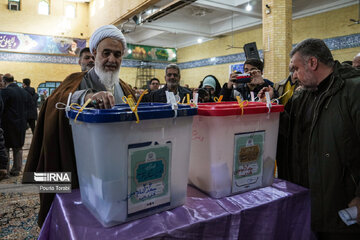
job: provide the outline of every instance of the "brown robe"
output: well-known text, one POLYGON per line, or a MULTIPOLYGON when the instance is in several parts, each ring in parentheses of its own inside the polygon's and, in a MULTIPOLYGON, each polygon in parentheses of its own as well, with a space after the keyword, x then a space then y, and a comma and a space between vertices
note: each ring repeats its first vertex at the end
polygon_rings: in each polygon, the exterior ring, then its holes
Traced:
MULTIPOLYGON (((65 110, 59 110, 54 106, 59 102, 66 103, 70 92, 75 92, 80 84, 86 72, 80 72, 69 75, 57 89, 47 98, 42 107, 39 114, 38 120, 32 141, 27 160, 24 172, 71 172, 72 188, 77 188, 79 187, 72 133, 68 118, 66 116, 65 110)), ((40 193, 40 209, 38 219, 38 225, 41 227, 47 215, 55 195, 51 193, 40 193)), ((120 79, 120 86, 122 87, 125 96, 131 95, 135 98, 133 90, 124 82, 120 79)))

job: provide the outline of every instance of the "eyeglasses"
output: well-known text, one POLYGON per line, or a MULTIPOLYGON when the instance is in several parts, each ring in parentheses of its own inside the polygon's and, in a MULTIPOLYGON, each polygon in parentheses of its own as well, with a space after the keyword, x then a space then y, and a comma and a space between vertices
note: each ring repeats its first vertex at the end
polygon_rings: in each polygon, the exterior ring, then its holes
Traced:
POLYGON ((166 76, 169 77, 174 76, 176 79, 179 75, 176 73, 167 73, 166 76))
POLYGON ((122 52, 120 51, 114 51, 106 49, 102 52, 102 57, 106 58, 110 56, 112 53, 114 57, 118 59, 122 57, 122 52))

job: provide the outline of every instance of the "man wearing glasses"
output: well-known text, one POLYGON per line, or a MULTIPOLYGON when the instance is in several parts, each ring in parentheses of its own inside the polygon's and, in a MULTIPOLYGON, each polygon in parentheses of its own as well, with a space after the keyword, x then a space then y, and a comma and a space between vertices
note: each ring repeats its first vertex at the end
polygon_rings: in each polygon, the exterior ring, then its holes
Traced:
POLYGON ((175 96, 175 98, 177 102, 181 102, 185 98, 188 93, 192 99, 192 94, 190 90, 184 87, 180 86, 180 79, 181 77, 180 72, 180 68, 175 64, 168 64, 165 70, 165 79, 166 85, 162 88, 149 94, 144 96, 143 101, 144 102, 159 102, 166 103, 167 101, 166 95, 166 91, 173 92, 175 96))

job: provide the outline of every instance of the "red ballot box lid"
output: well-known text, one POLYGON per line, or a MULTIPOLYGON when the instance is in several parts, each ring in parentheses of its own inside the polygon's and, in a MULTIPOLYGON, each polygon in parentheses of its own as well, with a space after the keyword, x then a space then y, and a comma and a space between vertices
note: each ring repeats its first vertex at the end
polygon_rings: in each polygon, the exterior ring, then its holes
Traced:
MULTIPOLYGON (((198 115, 207 116, 222 116, 239 115, 254 114, 258 114, 269 113, 269 109, 265 103, 261 102, 243 102, 241 105, 237 102, 218 102, 220 103, 214 102, 216 103, 198 103, 198 115)), ((284 112, 284 106, 273 102, 270 109, 270 113, 279 112, 284 112)))

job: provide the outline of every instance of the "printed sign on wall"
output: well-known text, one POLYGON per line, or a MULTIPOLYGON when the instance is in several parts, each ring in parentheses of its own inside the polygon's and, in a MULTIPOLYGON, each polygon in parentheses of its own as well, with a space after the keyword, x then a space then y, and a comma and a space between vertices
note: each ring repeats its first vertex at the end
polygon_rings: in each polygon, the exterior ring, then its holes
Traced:
POLYGON ((72 55, 77 56, 82 48, 86 47, 86 39, 71 38, 37 35, 18 33, 0 32, 0 51, 16 52, 29 53, 52 54, 57 54, 72 55))
POLYGON ((148 61, 157 61, 172 62, 176 62, 177 59, 176 54, 176 49, 174 48, 165 48, 148 46, 140 45, 127 44, 127 48, 132 51, 126 55, 125 58, 128 59, 134 59, 148 61))
POLYGON ((238 63, 229 65, 229 75, 234 72, 239 72, 244 73, 244 63, 242 62, 243 63, 238 63))

